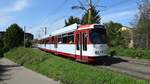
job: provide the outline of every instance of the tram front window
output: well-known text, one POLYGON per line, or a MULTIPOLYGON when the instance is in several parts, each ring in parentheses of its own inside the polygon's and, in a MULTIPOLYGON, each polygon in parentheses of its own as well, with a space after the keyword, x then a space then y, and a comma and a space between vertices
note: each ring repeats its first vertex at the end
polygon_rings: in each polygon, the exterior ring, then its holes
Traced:
POLYGON ((106 44, 106 30, 104 29, 93 29, 90 33, 90 39, 91 43, 96 44, 106 44))

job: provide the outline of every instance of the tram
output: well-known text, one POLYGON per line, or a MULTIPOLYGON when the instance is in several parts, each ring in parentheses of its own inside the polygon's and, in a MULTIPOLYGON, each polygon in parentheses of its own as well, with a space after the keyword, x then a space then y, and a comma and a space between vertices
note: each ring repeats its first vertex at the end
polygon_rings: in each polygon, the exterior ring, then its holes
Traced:
POLYGON ((40 49, 44 51, 54 53, 54 54, 68 57, 84 62, 92 62, 96 61, 100 58, 106 56, 107 56, 107 51, 108 47, 106 41, 106 30, 104 26, 104 25, 95 24, 79 25, 75 23, 75 24, 59 29, 53 32, 49 35, 39 39, 37 46, 40 49))

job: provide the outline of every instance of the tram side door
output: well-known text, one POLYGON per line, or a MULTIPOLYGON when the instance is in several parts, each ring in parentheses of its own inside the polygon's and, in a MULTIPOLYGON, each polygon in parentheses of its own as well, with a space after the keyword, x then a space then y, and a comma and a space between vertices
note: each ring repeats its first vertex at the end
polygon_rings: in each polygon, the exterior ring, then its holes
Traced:
POLYGON ((76 59, 78 60, 82 60, 82 32, 76 32, 76 59))

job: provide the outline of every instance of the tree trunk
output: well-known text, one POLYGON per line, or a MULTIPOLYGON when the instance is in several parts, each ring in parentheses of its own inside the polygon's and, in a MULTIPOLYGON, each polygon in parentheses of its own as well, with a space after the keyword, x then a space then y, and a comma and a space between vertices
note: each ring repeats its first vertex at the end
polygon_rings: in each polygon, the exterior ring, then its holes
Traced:
POLYGON ((149 33, 147 31, 146 36, 146 49, 150 48, 149 47, 149 33))

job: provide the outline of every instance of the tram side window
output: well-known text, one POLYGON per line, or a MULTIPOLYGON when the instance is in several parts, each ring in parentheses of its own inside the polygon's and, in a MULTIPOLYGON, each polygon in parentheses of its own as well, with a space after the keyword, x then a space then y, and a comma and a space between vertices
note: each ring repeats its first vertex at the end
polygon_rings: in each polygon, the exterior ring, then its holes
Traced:
POLYGON ((63 34, 62 41, 63 39, 62 43, 66 44, 68 39, 67 34, 63 34))
POLYGON ((52 38, 52 44, 54 44, 54 35, 52 38))
POLYGON ((46 48, 46 39, 43 39, 43 43, 46 48))
POLYGON ((79 50, 79 42, 80 44, 79 38, 79 34, 76 34, 76 49, 79 50))
POLYGON ((51 43, 49 42, 49 38, 46 38, 46 44, 47 44, 51 43))
POLYGON ((43 44, 46 44, 46 39, 43 39, 43 44))
POLYGON ((57 43, 61 44, 62 42, 61 35, 59 35, 58 38, 57 42, 58 41, 57 43))
POLYGON ((39 40, 38 43, 41 44, 41 40, 39 40))
POLYGON ((86 52, 87 48, 87 34, 85 33, 83 33, 83 50, 85 50, 86 52))
POLYGON ((45 44, 45 42, 43 38, 42 40, 42 44, 45 44))
POLYGON ((40 44, 42 44, 42 40, 40 40, 40 44))
POLYGON ((41 42, 42 41, 38 40, 38 44, 41 44, 41 42))
POLYGON ((74 35, 75 34, 72 33, 68 34, 68 42, 69 44, 73 44, 74 42, 74 35))

